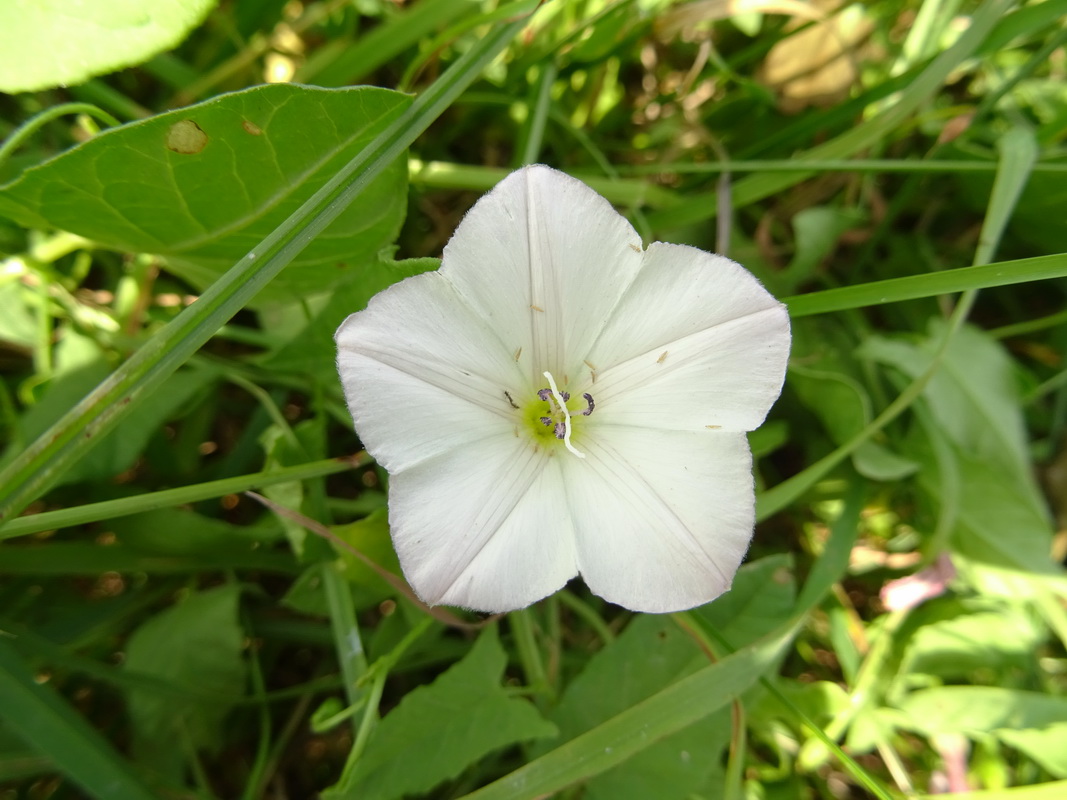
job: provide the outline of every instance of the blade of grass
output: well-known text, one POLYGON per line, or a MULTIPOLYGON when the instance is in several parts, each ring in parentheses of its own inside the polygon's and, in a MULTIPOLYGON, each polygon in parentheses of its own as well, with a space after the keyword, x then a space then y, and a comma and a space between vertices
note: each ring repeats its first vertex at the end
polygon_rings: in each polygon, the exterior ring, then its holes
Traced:
POLYGON ((526 25, 526 17, 492 29, 468 50, 394 122, 292 215, 170 323, 149 339, 131 358, 0 472, 0 524, 10 519, 46 490, 70 464, 82 456, 102 434, 113 428, 148 390, 156 387, 183 363, 350 204, 368 183, 401 154, 437 118, 526 25))
POLYGON ((1067 253, 954 269, 879 281, 792 296, 784 300, 792 317, 800 317, 948 294, 968 290, 1015 284, 1067 276, 1067 253))
POLYGON ((464 796, 463 800, 529 800, 550 795, 572 784, 601 773, 633 756, 664 737, 694 723, 726 705, 755 683, 759 675, 769 668, 792 637, 794 625, 790 624, 750 646, 681 680, 605 722, 479 790, 464 796))
POLYGON ((333 87, 354 83, 409 47, 413 47, 426 39, 437 29, 478 11, 479 4, 454 0, 425 0, 414 6, 403 9, 352 42, 337 41, 341 48, 322 48, 320 57, 314 58, 297 70, 295 81, 312 82, 320 86, 333 87))
POLYGON ((7 722, 7 729, 50 760, 54 766, 93 797, 120 797, 132 800, 151 800, 159 795, 150 789, 135 772, 132 765, 123 760, 97 731, 57 694, 50 686, 38 684, 29 666, 9 642, 0 633, 0 707, 7 722))
POLYGON ((364 452, 352 457, 322 460, 296 466, 228 478, 166 490, 25 516, 14 519, 0 530, 0 541, 8 538, 145 512, 152 510, 183 505, 281 483, 325 476, 368 465, 372 461, 364 452))

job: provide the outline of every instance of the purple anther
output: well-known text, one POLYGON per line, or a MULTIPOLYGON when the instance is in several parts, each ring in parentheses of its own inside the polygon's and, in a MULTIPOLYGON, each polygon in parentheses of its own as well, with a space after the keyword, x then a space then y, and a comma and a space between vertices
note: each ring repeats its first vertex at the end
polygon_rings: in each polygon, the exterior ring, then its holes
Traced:
POLYGON ((536 393, 539 399, 546 402, 550 400, 551 396, 551 390, 548 388, 543 388, 536 393))
POLYGON ((586 416, 590 415, 593 411, 595 407, 594 401, 592 397, 589 393, 584 393, 583 398, 587 401, 588 407, 580 413, 586 416))
POLYGON ((565 391, 561 391, 560 394, 564 402, 569 401, 570 399, 570 394, 565 391))
POLYGON ((564 440, 566 435, 566 426, 564 422, 560 422, 555 424, 554 429, 554 434, 556 438, 560 440, 564 440))
POLYGON ((547 427, 552 426, 553 422, 551 418, 546 416, 539 417, 541 423, 547 427))

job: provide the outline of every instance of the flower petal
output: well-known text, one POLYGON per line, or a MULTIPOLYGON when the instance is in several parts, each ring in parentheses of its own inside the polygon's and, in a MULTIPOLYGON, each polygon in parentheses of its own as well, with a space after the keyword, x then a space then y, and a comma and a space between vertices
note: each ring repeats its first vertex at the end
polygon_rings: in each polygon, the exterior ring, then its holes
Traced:
POLYGON ((494 329, 507 351, 519 354, 532 388, 543 386, 542 372, 548 370, 564 383, 584 368, 582 363, 611 312, 641 267, 641 239, 631 225, 602 197, 581 182, 546 166, 536 165, 512 173, 478 201, 462 221, 444 251, 441 271, 494 329))
POLYGON ((781 390, 790 343, 789 320, 785 307, 769 294, 752 274, 731 260, 686 246, 656 243, 646 250, 644 266, 590 353, 589 360, 596 370, 596 384, 590 388, 597 402, 597 423, 641 426, 667 430, 699 430, 710 427, 742 432, 759 427, 781 390))
POLYGON ((391 534, 406 577, 423 601, 462 606, 488 612, 501 612, 524 607, 558 590, 577 573, 573 529, 568 515, 558 458, 530 447, 528 441, 509 435, 482 440, 425 461, 392 476, 389 489, 391 534))
POLYGON ((505 391, 525 383, 512 356, 503 350, 445 278, 435 272, 406 279, 375 296, 365 310, 349 316, 337 331, 338 366, 349 407, 364 447, 390 472, 405 469, 420 461, 490 435, 514 436, 514 413, 505 391))
POLYGON ((686 609, 708 602, 728 589, 749 545, 754 525, 754 495, 750 453, 745 434, 726 432, 696 433, 613 428, 599 431, 585 441, 586 460, 562 459, 568 501, 576 531, 579 572, 593 592, 607 600, 635 611, 662 613, 686 609))

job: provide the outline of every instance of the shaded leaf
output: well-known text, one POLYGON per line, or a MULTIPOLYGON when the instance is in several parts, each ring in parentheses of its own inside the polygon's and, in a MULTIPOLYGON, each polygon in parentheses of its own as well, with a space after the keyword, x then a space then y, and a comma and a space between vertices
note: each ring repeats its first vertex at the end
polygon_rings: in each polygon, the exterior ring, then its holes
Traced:
POLYGON ((393 284, 411 276, 438 268, 440 259, 422 258, 399 261, 377 260, 366 264, 333 289, 327 301, 310 322, 298 333, 264 360, 264 365, 272 370, 289 371, 327 377, 332 382, 336 380, 336 348, 333 338, 334 333, 347 316, 365 308, 371 297, 393 284))
POLYGON ((544 720, 528 701, 509 696, 500 684, 507 658, 499 642, 495 625, 485 629, 467 655, 432 683, 409 692, 395 709, 382 720, 347 785, 328 791, 325 796, 332 798, 348 797, 363 800, 382 800, 430 790, 440 782, 457 776, 468 766, 494 750, 523 741, 555 735, 556 727, 544 720))
MULTIPOLYGON (((207 690, 236 701, 244 693, 245 669, 241 654, 244 633, 236 621, 241 588, 235 584, 207 591, 192 594, 180 603, 161 612, 140 626, 131 636, 127 646, 125 667, 131 671, 151 675, 190 689, 207 690)), ((134 750, 140 759, 164 774, 180 778, 185 753, 182 744, 194 748, 215 748, 221 741, 222 722, 233 705, 220 699, 188 700, 176 705, 172 696, 134 688, 128 694, 128 706, 134 733, 134 750)))

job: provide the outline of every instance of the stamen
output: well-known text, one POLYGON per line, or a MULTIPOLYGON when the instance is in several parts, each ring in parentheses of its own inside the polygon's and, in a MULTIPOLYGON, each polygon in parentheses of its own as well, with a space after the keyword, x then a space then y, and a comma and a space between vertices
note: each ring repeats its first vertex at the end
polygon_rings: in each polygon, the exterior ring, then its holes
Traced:
POLYGON ((566 436, 567 432, 565 423, 560 422, 555 424, 554 429, 554 434, 557 439, 564 440, 566 436))
POLYGON ((540 422, 547 427, 551 426, 553 425, 552 418, 545 416, 539 418, 540 422))
POLYGON ((595 407, 594 401, 592 397, 589 393, 584 393, 583 398, 588 402, 588 407, 584 411, 580 412, 582 415, 589 416, 593 411, 595 407))
MULTIPOLYGON (((546 371, 543 374, 549 383, 551 394, 565 415, 562 423, 563 429, 563 437, 559 436, 559 424, 558 422, 554 430, 557 437, 562 439, 566 448, 575 455, 580 458, 585 458, 585 455, 576 449, 570 442, 572 427, 569 413, 567 413, 564 397, 559 391, 551 373, 546 371)), ((538 393, 539 397, 544 390, 538 393)))
POLYGON ((548 401, 552 395, 552 390, 548 388, 542 388, 537 393, 538 398, 543 401, 548 401))

